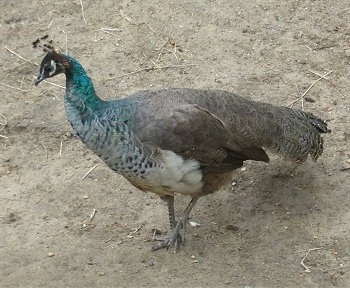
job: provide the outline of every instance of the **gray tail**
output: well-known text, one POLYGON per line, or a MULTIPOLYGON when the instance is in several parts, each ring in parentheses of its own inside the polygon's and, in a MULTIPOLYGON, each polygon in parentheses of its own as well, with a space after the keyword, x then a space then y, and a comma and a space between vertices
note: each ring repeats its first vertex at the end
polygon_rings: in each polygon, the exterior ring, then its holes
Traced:
POLYGON ((323 140, 321 136, 322 133, 327 133, 331 132, 324 121, 310 113, 299 110, 281 107, 273 107, 273 113, 275 122, 278 128, 276 133, 271 135, 266 147, 270 148, 275 151, 299 163, 305 162, 309 154, 314 161, 323 153, 323 140))

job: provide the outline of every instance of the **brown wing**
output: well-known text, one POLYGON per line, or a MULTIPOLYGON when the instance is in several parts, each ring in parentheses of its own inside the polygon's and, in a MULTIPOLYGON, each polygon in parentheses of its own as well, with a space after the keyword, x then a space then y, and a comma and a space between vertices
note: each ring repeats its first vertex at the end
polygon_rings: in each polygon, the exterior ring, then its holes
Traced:
POLYGON ((233 136, 223 122, 216 116, 205 109, 197 105, 185 104, 174 108, 162 109, 158 111, 151 117, 147 116, 147 121, 143 119, 135 122, 134 132, 142 142, 149 142, 160 147, 161 149, 170 150, 186 158, 197 159, 205 170, 231 170, 242 166, 244 160, 249 159, 268 162, 268 157, 263 149, 257 148, 244 149, 237 144, 233 136))
MULTIPOLYGON (((300 163, 306 160, 309 154, 315 160, 322 154, 323 146, 322 133, 331 132, 323 120, 311 114, 298 110, 251 101, 228 92, 213 90, 175 89, 169 89, 151 92, 140 92, 131 97, 133 103, 141 108, 143 117, 136 116, 137 127, 139 123, 147 125, 149 120, 154 120, 154 116, 149 114, 160 114, 160 121, 166 120, 173 113, 172 108, 185 104, 192 104, 207 110, 218 118, 225 124, 220 133, 224 130, 227 138, 232 145, 222 146, 232 154, 234 152, 249 159, 268 161, 267 155, 263 152, 262 147, 270 149, 282 155, 300 163), (231 134, 229 138, 227 132, 231 134)), ((204 119, 204 113, 195 113, 190 109, 186 109, 189 114, 194 114, 194 123, 190 125, 180 125, 182 133, 186 131, 197 138, 196 145, 201 145, 204 136, 200 134, 205 132, 207 126, 199 124, 197 119, 204 119)), ((189 140, 179 137, 175 137, 183 146, 189 140)), ((161 129, 159 137, 171 137, 161 129)), ((164 128, 176 129, 165 124, 164 128)), ((216 142, 222 148, 219 137, 216 142)), ((192 115, 185 115, 191 119, 192 115)), ((200 152, 202 158, 204 154, 200 152)), ((233 156, 237 158, 238 154, 233 156)), ((156 136, 154 139, 159 140, 156 136)))

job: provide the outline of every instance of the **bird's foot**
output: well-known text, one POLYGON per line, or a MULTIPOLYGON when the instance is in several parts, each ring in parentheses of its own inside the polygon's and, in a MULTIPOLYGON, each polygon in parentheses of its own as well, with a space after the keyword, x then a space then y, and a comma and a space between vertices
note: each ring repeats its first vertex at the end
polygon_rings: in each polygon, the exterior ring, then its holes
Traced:
POLYGON ((175 250, 175 252, 177 251, 179 247, 185 243, 185 235, 184 224, 182 220, 178 221, 176 226, 171 230, 170 235, 166 236, 157 236, 153 237, 153 240, 157 241, 161 241, 152 247, 152 251, 155 251, 164 248, 168 249, 173 246, 174 246, 175 250), (184 230, 182 234, 180 230, 184 230))
POLYGON ((172 233, 168 236, 162 237, 158 236, 154 237, 155 242, 156 241, 161 241, 152 247, 152 251, 155 251, 164 248, 168 249, 172 246, 176 247, 175 248, 175 253, 181 244, 182 245, 184 242, 184 240, 181 234, 179 232, 177 235, 173 233, 172 233))

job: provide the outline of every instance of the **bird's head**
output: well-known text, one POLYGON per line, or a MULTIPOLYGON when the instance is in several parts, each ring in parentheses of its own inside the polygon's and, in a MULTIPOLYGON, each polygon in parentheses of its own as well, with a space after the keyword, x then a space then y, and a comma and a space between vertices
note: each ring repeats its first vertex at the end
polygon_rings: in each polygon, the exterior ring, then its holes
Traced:
POLYGON ((49 52, 44 58, 41 63, 39 73, 35 81, 35 85, 37 85, 42 81, 47 78, 48 78, 52 77, 61 73, 65 73, 65 63, 63 57, 59 54, 54 51, 53 52, 49 52))
POLYGON ((66 72, 70 65, 69 60, 64 55, 57 52, 53 46, 51 41, 47 42, 47 44, 42 44, 40 40, 45 40, 49 37, 46 34, 45 36, 33 42, 33 47, 35 48, 39 47, 43 49, 47 53, 43 59, 41 63, 39 73, 35 81, 35 85, 38 85, 42 81, 47 78, 55 76, 61 73, 66 73, 66 72))

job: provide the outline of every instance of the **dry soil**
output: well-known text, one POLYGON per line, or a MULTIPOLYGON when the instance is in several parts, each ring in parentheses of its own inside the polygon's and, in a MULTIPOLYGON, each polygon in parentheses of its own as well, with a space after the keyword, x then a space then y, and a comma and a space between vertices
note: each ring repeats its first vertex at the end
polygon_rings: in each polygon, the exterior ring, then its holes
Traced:
MULTIPOLYGON (((304 0, 282 1, 255 0, 215 1, 108 1, 2 0, 0 16, 1 45, 0 154, 0 287, 7 287, 327 287, 350 287, 350 227, 349 196, 350 184, 349 119, 350 9, 348 1, 320 1, 304 0), (105 99, 124 97, 139 90, 178 87, 227 90, 255 100, 304 109, 321 117, 329 123, 332 133, 325 136, 325 151, 317 162, 308 161, 299 167, 273 156, 270 165, 250 162, 235 174, 234 185, 199 200, 190 218, 201 226, 188 228, 188 244, 175 255, 172 250, 151 252, 153 230, 167 231, 167 212, 164 203, 154 195, 139 192, 120 176, 108 169, 74 134, 66 119, 63 106, 64 76, 59 76, 34 88, 33 81, 44 53, 31 47, 32 41, 48 33, 63 52, 67 51, 81 62, 93 80, 98 94, 105 99), (81 179, 94 166, 93 171, 81 179)), ((175 203, 180 210, 186 205, 188 198, 178 198, 175 203)))

